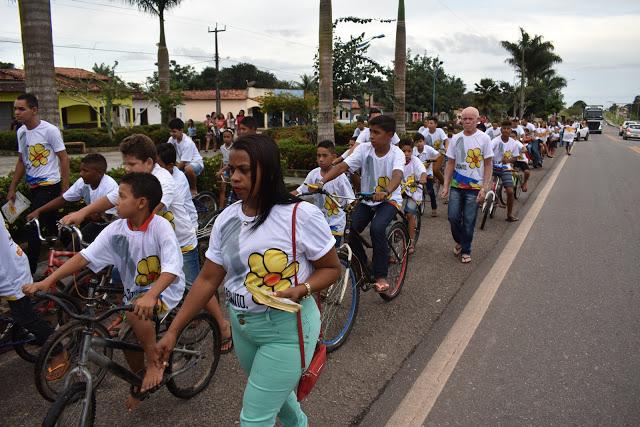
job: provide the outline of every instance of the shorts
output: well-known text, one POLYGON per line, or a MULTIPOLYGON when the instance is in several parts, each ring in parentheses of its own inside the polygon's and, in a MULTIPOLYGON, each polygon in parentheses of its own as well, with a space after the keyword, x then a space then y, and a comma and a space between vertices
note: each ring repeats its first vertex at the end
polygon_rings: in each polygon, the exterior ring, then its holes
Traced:
POLYGON ((190 166, 194 172, 196 176, 199 176, 203 170, 204 168, 203 163, 193 162, 188 163, 188 165, 189 166, 190 166))
POLYGON ((507 188, 511 188, 514 186, 513 182, 512 171, 508 169, 506 169, 498 170, 494 169, 493 174, 495 176, 499 176, 501 180, 503 187, 507 188))
POLYGON ((514 165, 514 167, 519 169, 523 171, 529 170, 530 169, 528 163, 524 161, 516 161, 514 165))
POLYGON ((418 215, 418 202, 417 202, 413 199, 409 197, 404 197, 403 200, 402 208, 403 212, 408 213, 414 215, 418 215))
POLYGON ((574 142, 573 140, 569 141, 564 141, 563 139, 563 143, 566 144, 567 147, 571 147, 572 146, 574 142))

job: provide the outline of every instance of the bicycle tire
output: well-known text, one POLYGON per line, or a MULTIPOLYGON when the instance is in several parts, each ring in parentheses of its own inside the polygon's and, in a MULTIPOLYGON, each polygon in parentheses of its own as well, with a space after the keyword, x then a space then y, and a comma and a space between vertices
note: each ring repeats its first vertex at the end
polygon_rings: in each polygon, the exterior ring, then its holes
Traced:
MULTIPOLYGON (((217 368, 219 362, 222 342, 220 330, 218 325, 214 318, 208 313, 200 313, 193 318, 182 331, 176 342, 176 347, 181 346, 192 350, 196 344, 201 344, 203 340, 207 339, 210 330, 211 334, 212 358, 210 363, 206 365, 205 375, 198 379, 194 384, 186 385, 180 385, 177 379, 183 379, 185 374, 189 374, 193 368, 188 370, 183 373, 171 378, 167 383, 167 388, 174 396, 184 399, 188 399, 195 396, 205 389, 209 384, 217 368), (184 334, 189 333, 191 325, 196 322, 203 322, 209 330, 205 330, 206 334, 198 332, 195 337, 184 334)), ((171 373, 176 367, 179 353, 173 352, 170 357, 167 369, 167 373, 171 373)), ((187 364, 192 360, 188 355, 181 356, 187 364)), ((207 359, 204 359, 205 363, 209 363, 207 359)), ((196 367, 199 363, 200 362, 196 362, 196 367)))
POLYGON ((338 282, 334 283, 324 292, 320 294, 322 305, 321 319, 322 337, 322 342, 327 347, 327 351, 331 352, 336 350, 345 343, 355 323, 359 306, 359 298, 360 294, 357 284, 355 272, 350 266, 345 254, 340 253, 339 257, 343 268, 343 272, 338 282), (334 330, 331 326, 335 317, 336 307, 343 307, 347 308, 345 320, 336 322, 338 333, 330 333, 334 330), (349 277, 345 280, 344 273, 348 273, 349 277), (349 288, 343 289, 348 286, 349 288))
POLYGON ((196 208, 197 213, 198 217, 198 223, 200 227, 204 226, 214 214, 218 209, 218 198, 216 194, 210 191, 203 191, 194 196, 192 200, 196 208))
POLYGON ((514 197, 516 200, 519 199, 522 191, 522 185, 523 179, 522 175, 519 173, 516 175, 519 177, 515 180, 514 185, 514 197))
MULTIPOLYGON (((506 188, 501 184, 497 187, 496 192, 496 194, 498 197, 499 202, 503 205, 506 205, 506 199, 507 201, 506 192, 506 188)), ((493 211, 491 214, 491 218, 493 218, 492 213, 493 215, 493 211)))
MULTIPOLYGON (((416 215, 416 226, 413 244, 415 248, 415 246, 418 242, 421 230, 422 215, 420 214, 421 215, 416 215)), ((423 204, 424 206, 424 202, 423 200, 423 204)))
MULTIPOLYGON (((46 378, 50 357, 55 349, 62 346, 65 352, 67 350, 70 366, 67 372, 74 368, 74 363, 77 359, 81 343, 81 334, 85 328, 84 324, 79 321, 72 321, 62 326, 52 334, 42 347, 38 355, 35 366, 34 374, 35 384, 38 391, 42 397, 49 401, 55 401, 59 395, 64 391, 61 388, 65 382, 64 377, 55 381, 48 381, 46 378), (79 334, 79 336, 74 336, 74 334, 79 334)), ((88 368, 92 373, 94 391, 97 388, 106 375, 106 370, 90 363, 88 368)), ((110 335, 108 331, 102 324, 94 324, 96 334, 109 339, 110 335)), ((105 346, 102 354, 110 358, 112 357, 113 349, 105 346)))
POLYGON ((377 294, 383 299, 388 302, 394 299, 399 295, 405 279, 408 262, 408 243, 409 239, 407 227, 404 222, 397 221, 392 222, 387 232, 387 239, 390 250, 390 257, 395 257, 395 263, 390 263, 388 276, 389 286, 388 290, 377 294), (403 258, 398 259, 399 255, 403 258))
MULTIPOLYGON (((58 396, 48 411, 42 425, 43 427, 66 426, 75 424, 81 419, 83 404, 83 397, 85 396, 87 384, 84 382, 74 382, 58 396), (71 415, 69 421, 59 420, 63 416, 66 410, 71 409, 72 404, 80 410, 79 413, 71 415), (74 405, 78 403, 81 405, 74 405)), ((91 390, 90 397, 89 412, 86 418, 86 422, 82 427, 90 427, 94 425, 95 420, 96 404, 95 391, 91 390)))
POLYGON ((493 199, 493 194, 489 194, 485 199, 482 210, 482 214, 483 216, 481 221, 480 228, 482 230, 484 230, 485 224, 491 210, 492 210, 492 206, 494 202, 493 199))
POLYGON ((497 195, 493 198, 493 202, 490 208, 489 215, 490 219, 494 217, 495 210, 497 209, 498 203, 496 203, 496 197, 497 197, 499 199, 500 203, 507 204, 503 202, 502 203, 502 199, 501 194, 503 190, 503 187, 501 183, 497 188, 495 194, 497 195))
MULTIPOLYGON (((22 359, 30 363, 34 363, 37 359, 38 355, 38 350, 31 351, 31 347, 35 345, 30 344, 30 342, 35 340, 35 337, 30 333, 18 325, 19 324, 14 323, 11 332, 11 341, 15 343, 26 339, 30 340, 24 343, 18 344, 13 344, 12 346, 14 350, 18 355, 22 359)), ((40 346, 34 346, 39 350, 40 346)))

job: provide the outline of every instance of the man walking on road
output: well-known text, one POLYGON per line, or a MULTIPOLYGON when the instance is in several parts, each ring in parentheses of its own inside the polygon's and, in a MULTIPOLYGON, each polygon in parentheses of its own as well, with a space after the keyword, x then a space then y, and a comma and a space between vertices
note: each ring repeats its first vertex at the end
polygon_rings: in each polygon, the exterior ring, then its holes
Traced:
POLYGON ((482 203, 491 184, 493 152, 489 136, 476 128, 479 112, 475 107, 466 107, 462 113, 463 131, 452 137, 446 153, 448 160, 445 170, 445 180, 441 196, 445 198, 449 197, 448 214, 452 235, 456 245, 453 252, 456 256, 461 255, 461 261, 466 264, 471 262, 471 246, 475 225, 477 210, 477 204, 482 203))

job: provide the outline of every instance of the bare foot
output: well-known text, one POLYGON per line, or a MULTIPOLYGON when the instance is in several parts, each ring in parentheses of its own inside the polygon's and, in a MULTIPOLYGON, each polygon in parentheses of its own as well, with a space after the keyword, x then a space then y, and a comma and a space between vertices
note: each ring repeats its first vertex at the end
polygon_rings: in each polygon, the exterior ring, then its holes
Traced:
POLYGON ((147 391, 159 385, 162 381, 163 377, 164 367, 160 366, 152 361, 149 361, 146 368, 146 372, 142 383, 141 390, 143 392, 147 391))
POLYGON ((389 285, 386 279, 382 278, 380 278, 376 280, 375 286, 376 292, 381 293, 385 292, 389 289, 389 285))
POLYGON ((521 188, 523 192, 527 192, 528 190, 527 184, 525 183, 523 183, 521 187, 521 188))
POLYGON ((130 412, 137 408, 137 407, 140 403, 140 400, 131 395, 130 394, 125 402, 125 405, 128 411, 130 412))

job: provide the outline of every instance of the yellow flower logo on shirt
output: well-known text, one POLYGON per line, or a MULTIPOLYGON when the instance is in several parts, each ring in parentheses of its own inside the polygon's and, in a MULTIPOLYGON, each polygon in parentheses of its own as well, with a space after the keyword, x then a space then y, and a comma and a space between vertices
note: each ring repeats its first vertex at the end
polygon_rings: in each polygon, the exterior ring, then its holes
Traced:
POLYGON ((410 175, 407 179, 405 183, 405 188, 408 192, 412 194, 416 192, 417 188, 417 185, 415 185, 415 179, 414 175, 410 175))
POLYGON ((159 276, 161 272, 160 265, 160 261, 158 256, 150 256, 139 261, 137 265, 137 274, 135 280, 136 285, 144 287, 152 284, 159 276))
POLYGON ((512 158, 513 156, 512 151, 508 150, 509 151, 505 151, 503 155, 503 159, 508 160, 512 158))
POLYGON ((166 219, 171 225, 173 229, 175 229, 174 218, 175 218, 173 213, 171 211, 167 210, 163 210, 160 214, 160 216, 166 219))
POLYGON ((50 154, 50 151, 46 149, 43 144, 38 143, 29 147, 29 160, 33 167, 45 166, 48 162, 48 158, 50 154))
POLYGON ((324 204, 324 209, 325 209, 328 216, 334 216, 338 215, 340 211, 339 207, 334 201, 334 200, 328 197, 325 197, 324 204))
POLYGON ((299 265, 298 261, 288 264, 288 256, 283 250, 271 248, 265 251, 263 255, 256 253, 251 254, 248 261, 250 271, 246 276, 244 282, 246 286, 250 284, 264 289, 271 292, 281 291, 291 287, 291 280, 298 271, 299 265))
POLYGON ((436 140, 433 144, 433 148, 437 150, 441 148, 440 147, 442 143, 442 141, 440 140, 436 140))
POLYGON ((481 153, 481 152, 480 148, 476 148, 472 149, 469 149, 465 160, 469 165, 470 169, 476 168, 480 168, 481 163, 484 159, 481 153))
MULTIPOLYGON (((384 192, 387 190, 390 180, 387 176, 383 176, 378 178, 377 182, 377 186, 375 188, 374 192, 384 192)), ((391 195, 389 193, 388 197, 389 199, 391 195)))

